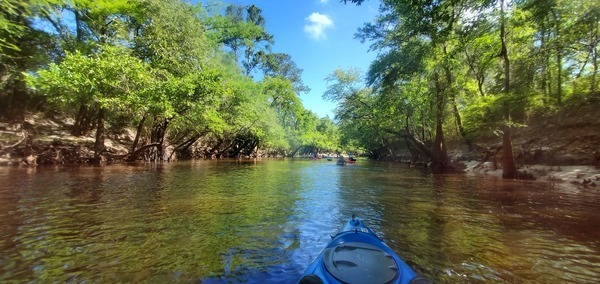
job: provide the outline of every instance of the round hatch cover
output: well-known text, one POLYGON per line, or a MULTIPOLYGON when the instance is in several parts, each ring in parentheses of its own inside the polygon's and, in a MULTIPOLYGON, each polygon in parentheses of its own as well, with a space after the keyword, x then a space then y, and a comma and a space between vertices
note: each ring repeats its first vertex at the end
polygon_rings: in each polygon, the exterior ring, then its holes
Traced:
POLYGON ((391 282, 397 277, 398 271, 398 267, 392 256, 376 246, 366 243, 354 242, 350 242, 326 249, 323 256, 324 263, 327 270, 330 274, 341 282, 350 283, 387 283, 391 282))

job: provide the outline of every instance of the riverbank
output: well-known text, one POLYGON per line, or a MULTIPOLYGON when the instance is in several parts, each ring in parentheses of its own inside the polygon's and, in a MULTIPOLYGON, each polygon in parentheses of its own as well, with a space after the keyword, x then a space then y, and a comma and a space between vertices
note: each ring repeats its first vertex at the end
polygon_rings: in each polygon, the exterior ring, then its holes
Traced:
MULTIPOLYGON (((575 165, 553 166, 541 165, 538 164, 534 165, 527 165, 518 170, 524 175, 534 180, 545 182, 562 187, 581 188, 596 188, 600 189, 600 169, 594 166, 584 165, 575 165)), ((502 176, 502 168, 494 166, 492 162, 487 162, 469 161, 464 163, 466 167, 465 172, 469 175, 484 175, 499 178, 502 176)))
MULTIPOLYGON (((600 188, 600 130, 600 117, 595 113, 600 106, 600 101, 591 101, 583 104, 566 107, 558 113, 533 115, 528 120, 526 125, 516 128, 513 134, 513 149, 522 179, 533 179, 567 187, 586 188, 600 188)), ((27 166, 71 164, 90 164, 94 156, 93 150, 95 137, 93 131, 86 135, 74 136, 70 134, 73 123, 72 118, 56 117, 40 113, 26 115, 24 121, 16 122, 0 121, 0 166, 27 166)), ((502 170, 500 164, 491 161, 501 161, 501 139, 495 136, 477 138, 473 143, 477 146, 474 151, 468 151, 462 141, 451 141, 447 144, 453 160, 464 164, 463 170, 469 175, 483 175, 501 178, 502 170)), ((134 137, 133 131, 122 129, 118 131, 108 128, 105 144, 107 150, 106 163, 120 163, 128 153, 134 137)))
MULTIPOLYGON (((521 179, 534 179, 538 181, 548 182, 556 186, 575 188, 600 188, 600 117, 596 114, 600 106, 600 100, 591 100, 577 104, 566 106, 561 111, 533 114, 527 120, 525 124, 515 128, 512 139, 513 151, 521 179)), ((461 159, 465 166, 465 173, 472 175, 486 175, 501 178, 502 172, 501 164, 493 161, 501 161, 502 140, 497 136, 481 137, 474 142, 478 147, 478 159, 468 158, 461 159)), ((463 157, 461 151, 457 151, 456 157, 463 157)))
MULTIPOLYGON (((90 164, 94 156, 95 133, 92 131, 84 135, 78 136, 72 135, 73 119, 64 117, 54 117, 41 113, 26 115, 23 121, 14 122, 8 121, 0 121, 0 166, 27 166, 73 164, 90 164)), ((120 158, 128 153, 128 146, 134 138, 132 131, 125 130, 120 132, 108 131, 105 143, 107 163, 118 162, 120 158)))

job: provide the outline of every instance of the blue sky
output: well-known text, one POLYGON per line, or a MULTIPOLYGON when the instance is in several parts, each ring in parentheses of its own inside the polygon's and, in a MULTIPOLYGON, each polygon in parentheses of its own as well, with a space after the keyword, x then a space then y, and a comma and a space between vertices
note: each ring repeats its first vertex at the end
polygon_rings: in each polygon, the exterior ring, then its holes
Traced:
POLYGON ((344 4, 337 0, 221 0, 225 3, 230 3, 244 6, 254 4, 261 9, 266 22, 266 30, 274 36, 273 52, 289 54, 300 69, 303 69, 302 77, 304 84, 311 88, 311 92, 301 94, 300 98, 305 108, 311 110, 321 117, 328 116, 333 119, 334 102, 323 101, 322 96, 328 86, 324 79, 336 69, 358 68, 364 72, 368 70, 370 64, 375 58, 376 52, 368 52, 369 42, 363 43, 353 37, 358 28, 363 26, 364 22, 371 22, 378 13, 379 0, 369 0, 358 6, 351 4, 344 4))

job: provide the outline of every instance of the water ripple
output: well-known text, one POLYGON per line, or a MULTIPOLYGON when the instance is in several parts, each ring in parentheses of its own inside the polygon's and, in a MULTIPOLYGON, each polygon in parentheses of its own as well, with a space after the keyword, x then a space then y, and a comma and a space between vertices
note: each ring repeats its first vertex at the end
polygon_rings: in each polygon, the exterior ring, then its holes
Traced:
POLYGON ((332 162, 300 160, 244 161, 211 161, 129 166, 24 169, 18 168, 0 168, 0 282, 65 282, 242 283, 293 283, 353 212, 362 218, 417 271, 442 283, 515 283, 530 282, 593 283, 600 278, 600 204, 598 191, 571 191, 548 187, 540 183, 479 179, 456 175, 434 175, 394 164, 365 161, 341 167, 332 162))

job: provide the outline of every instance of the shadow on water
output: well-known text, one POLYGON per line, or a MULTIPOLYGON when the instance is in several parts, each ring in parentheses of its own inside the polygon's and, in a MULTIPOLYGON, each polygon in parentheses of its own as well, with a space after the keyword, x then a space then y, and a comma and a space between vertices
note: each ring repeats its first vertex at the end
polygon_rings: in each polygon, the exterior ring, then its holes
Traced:
POLYGON ((170 282, 235 283, 294 283, 351 214, 356 213, 416 270, 442 283, 537 282, 555 282, 590 283, 600 278, 600 213, 599 192, 592 190, 568 190, 550 187, 543 183, 507 181, 458 175, 436 175, 395 164, 360 160, 356 165, 337 166, 334 161, 282 160, 224 160, 155 164, 121 165, 106 167, 76 167, 0 168, 0 282, 170 282))

